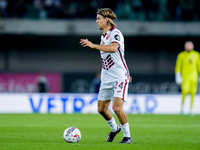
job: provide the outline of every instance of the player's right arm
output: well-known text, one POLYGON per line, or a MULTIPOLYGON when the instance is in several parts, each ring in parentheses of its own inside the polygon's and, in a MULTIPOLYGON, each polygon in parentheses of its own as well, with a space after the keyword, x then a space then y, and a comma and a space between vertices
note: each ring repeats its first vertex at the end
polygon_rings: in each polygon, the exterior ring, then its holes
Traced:
POLYGON ((179 53, 177 57, 175 71, 175 73, 181 73, 181 53, 179 53))
POLYGON ((175 72, 175 81, 177 84, 181 84, 183 79, 182 80, 181 71, 181 54, 179 54, 176 61, 175 72))
POLYGON ((106 52, 115 53, 116 52, 118 48, 118 44, 117 43, 113 43, 110 45, 102 45, 94 44, 90 41, 87 39, 81 39, 80 42, 81 46, 85 47, 89 47, 95 49, 106 52))

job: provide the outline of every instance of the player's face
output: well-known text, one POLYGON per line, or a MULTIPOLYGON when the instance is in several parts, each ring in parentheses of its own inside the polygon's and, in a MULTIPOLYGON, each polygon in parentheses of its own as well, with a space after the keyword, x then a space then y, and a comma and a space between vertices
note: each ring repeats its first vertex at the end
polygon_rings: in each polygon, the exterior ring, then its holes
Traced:
POLYGON ((98 27, 99 27, 100 30, 103 30, 107 24, 107 19, 105 18, 101 15, 97 14, 96 22, 98 27))
POLYGON ((192 42, 186 42, 185 45, 185 50, 190 51, 194 49, 194 46, 192 42))

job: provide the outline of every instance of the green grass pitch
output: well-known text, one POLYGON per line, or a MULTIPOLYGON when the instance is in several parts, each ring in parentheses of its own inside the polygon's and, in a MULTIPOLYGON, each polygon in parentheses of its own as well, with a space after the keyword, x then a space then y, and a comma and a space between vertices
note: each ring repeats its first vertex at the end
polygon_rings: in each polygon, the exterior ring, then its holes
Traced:
POLYGON ((123 137, 122 131, 118 134, 112 143, 105 142, 107 136, 110 131, 109 127, 102 117, 98 114, 0 114, 0 150, 70 150, 74 149, 85 150, 156 150, 200 150, 200 116, 198 115, 191 117, 187 115, 182 116, 178 115, 133 115, 129 114, 128 116, 133 144, 119 144, 123 137), (63 133, 66 128, 72 126, 74 126, 80 129, 82 136, 79 143, 66 143, 63 138, 63 133))

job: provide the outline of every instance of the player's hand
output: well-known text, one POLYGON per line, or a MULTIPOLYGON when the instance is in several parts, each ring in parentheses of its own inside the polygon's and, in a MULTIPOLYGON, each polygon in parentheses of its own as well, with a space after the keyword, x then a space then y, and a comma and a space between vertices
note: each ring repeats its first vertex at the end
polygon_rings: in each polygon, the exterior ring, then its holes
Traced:
POLYGON ((132 77, 129 77, 129 81, 131 84, 132 81, 132 77))
POLYGON ((94 48, 94 44, 91 42, 86 38, 87 39, 80 39, 80 42, 81 46, 86 47, 94 48))
POLYGON ((175 76, 175 80, 176 84, 180 85, 183 81, 182 77, 180 73, 176 73, 175 76))

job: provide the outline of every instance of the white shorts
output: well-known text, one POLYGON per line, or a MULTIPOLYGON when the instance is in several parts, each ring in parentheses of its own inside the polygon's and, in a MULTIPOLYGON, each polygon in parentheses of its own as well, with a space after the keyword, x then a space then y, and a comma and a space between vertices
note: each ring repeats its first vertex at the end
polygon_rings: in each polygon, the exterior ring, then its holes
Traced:
POLYGON ((112 97, 117 97, 122 98, 125 102, 127 98, 128 89, 129 81, 126 79, 120 79, 120 80, 112 82, 101 83, 100 89, 98 97, 98 100, 111 100, 114 98, 112 97))

